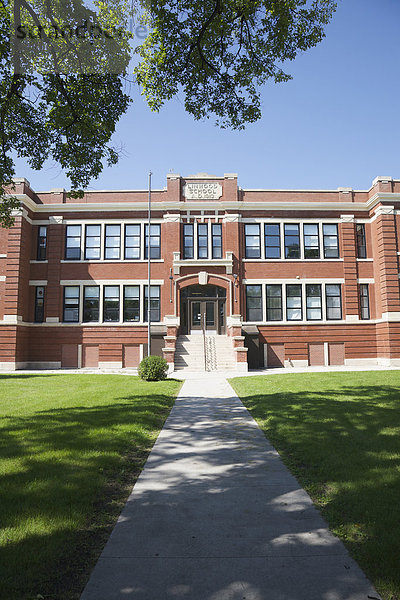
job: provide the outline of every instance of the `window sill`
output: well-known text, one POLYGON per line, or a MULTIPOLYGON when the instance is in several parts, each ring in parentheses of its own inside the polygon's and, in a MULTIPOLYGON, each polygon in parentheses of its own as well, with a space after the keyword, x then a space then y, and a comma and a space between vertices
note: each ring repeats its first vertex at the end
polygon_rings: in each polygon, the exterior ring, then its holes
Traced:
POLYGON ((271 259, 253 259, 245 258, 242 262, 253 262, 258 263, 263 262, 268 263, 272 263, 276 262, 281 263, 290 263, 288 262, 299 263, 328 262, 343 262, 344 258, 330 258, 310 259, 306 259, 302 258, 298 259, 277 259, 279 258, 271 259))
MULTIPOLYGON (((147 327, 147 322, 137 322, 133 323, 129 322, 123 322, 117 321, 119 322, 70 322, 48 323, 46 324, 52 326, 56 325, 67 326, 92 327, 139 327, 147 327)), ((162 324, 162 321, 152 321, 150 325, 157 325, 162 324)))
MULTIPOLYGON (((134 259, 119 259, 109 260, 111 259, 104 260, 98 259, 100 260, 91 260, 89 259, 85 260, 68 260, 64 259, 59 262, 63 264, 77 264, 81 263, 88 264, 111 264, 109 263, 118 264, 124 263, 135 264, 148 264, 148 259, 132 260, 134 259)), ((165 259, 151 259, 150 263, 163 263, 165 259)))
MULTIPOLYGON (((270 326, 289 326, 298 325, 302 326, 307 325, 322 325, 349 324, 349 322, 343 319, 338 320, 329 320, 309 321, 305 320, 289 321, 271 321, 265 322, 243 321, 242 325, 270 326)), ((360 321, 355 321, 356 323, 360 321)))
POLYGON ((221 266, 226 268, 226 274, 232 274, 233 266, 233 252, 229 251, 226 251, 225 258, 217 259, 186 259, 180 258, 180 252, 173 252, 173 265, 175 274, 180 274, 180 267, 196 267, 202 266, 206 267, 221 266))

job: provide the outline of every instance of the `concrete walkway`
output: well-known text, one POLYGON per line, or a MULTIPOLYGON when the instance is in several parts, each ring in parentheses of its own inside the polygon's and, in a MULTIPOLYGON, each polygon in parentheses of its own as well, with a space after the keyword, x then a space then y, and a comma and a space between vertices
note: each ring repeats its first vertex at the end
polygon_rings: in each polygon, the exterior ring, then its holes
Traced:
POLYGON ((339 540, 332 535, 308 496, 283 465, 278 455, 224 378, 199 375, 184 382, 181 392, 82 595, 81 600, 364 600, 379 597, 339 540))

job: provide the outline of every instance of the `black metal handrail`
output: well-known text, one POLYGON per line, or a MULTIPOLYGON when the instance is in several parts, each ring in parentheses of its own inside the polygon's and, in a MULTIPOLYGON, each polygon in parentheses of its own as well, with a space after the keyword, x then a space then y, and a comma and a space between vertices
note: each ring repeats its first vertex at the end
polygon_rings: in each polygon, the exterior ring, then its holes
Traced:
POLYGON ((206 350, 206 333, 205 335, 206 329, 206 315, 205 311, 202 315, 202 321, 203 339, 204 359, 204 367, 205 371, 207 371, 207 367, 206 350))

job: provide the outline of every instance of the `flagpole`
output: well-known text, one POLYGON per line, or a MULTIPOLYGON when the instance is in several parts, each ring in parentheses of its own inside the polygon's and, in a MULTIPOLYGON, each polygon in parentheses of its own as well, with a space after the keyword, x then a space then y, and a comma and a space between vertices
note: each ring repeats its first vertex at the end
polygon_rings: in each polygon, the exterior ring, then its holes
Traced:
POLYGON ((148 201, 148 237, 147 241, 148 261, 148 303, 147 310, 148 332, 148 344, 147 355, 150 356, 151 354, 151 296, 150 292, 151 276, 151 247, 150 242, 151 212, 151 178, 153 172, 149 171, 148 201))

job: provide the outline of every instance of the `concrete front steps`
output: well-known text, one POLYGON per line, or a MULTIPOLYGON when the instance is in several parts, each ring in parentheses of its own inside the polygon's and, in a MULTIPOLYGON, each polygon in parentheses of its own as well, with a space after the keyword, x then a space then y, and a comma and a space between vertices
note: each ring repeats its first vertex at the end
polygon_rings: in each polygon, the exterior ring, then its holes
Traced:
POLYGON ((202 335, 182 335, 177 338, 175 354, 175 370, 180 370, 184 369, 192 371, 205 371, 204 352, 204 343, 202 335))
POLYGON ((193 335, 183 335, 179 336, 176 343, 175 362, 175 371, 211 371, 234 370, 238 369, 234 357, 234 353, 232 343, 232 338, 225 335, 206 335, 205 341, 206 351, 206 356, 204 356, 204 340, 203 335, 197 334, 193 335))

